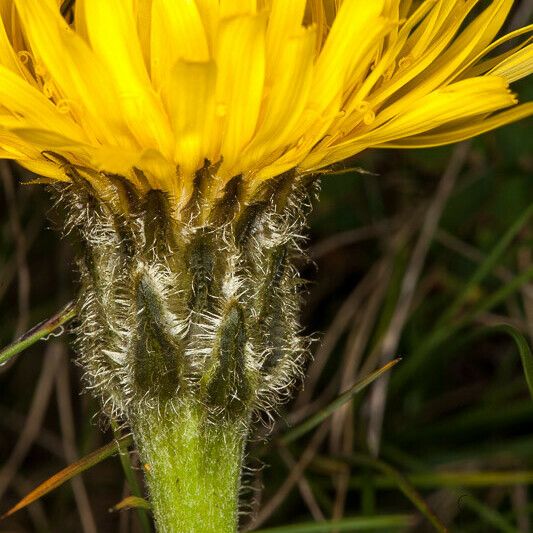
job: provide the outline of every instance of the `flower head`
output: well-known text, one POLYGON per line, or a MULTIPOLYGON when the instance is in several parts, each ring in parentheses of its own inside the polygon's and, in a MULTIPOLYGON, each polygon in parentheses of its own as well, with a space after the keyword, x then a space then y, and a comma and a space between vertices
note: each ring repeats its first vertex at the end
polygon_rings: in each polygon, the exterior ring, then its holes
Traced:
POLYGON ((188 202, 193 190, 195 173, 208 162, 217 164, 210 193, 216 197, 233 176, 242 175, 250 190, 287 170, 313 171, 375 146, 398 147, 432 146, 459 141, 533 113, 533 103, 519 105, 508 84, 533 71, 532 25, 495 40, 512 6, 513 0, 492 0, 486 8, 479 0, 290 0, 77 0, 69 13, 62 13, 60 0, 1 0, 0 5, 0 156, 17 160, 26 167, 53 180, 69 181, 69 166, 91 170, 85 175, 95 188, 105 192, 109 175, 121 174, 143 194, 153 188, 168 192, 177 211, 188 202), (497 47, 515 38, 521 42, 498 55, 497 47))

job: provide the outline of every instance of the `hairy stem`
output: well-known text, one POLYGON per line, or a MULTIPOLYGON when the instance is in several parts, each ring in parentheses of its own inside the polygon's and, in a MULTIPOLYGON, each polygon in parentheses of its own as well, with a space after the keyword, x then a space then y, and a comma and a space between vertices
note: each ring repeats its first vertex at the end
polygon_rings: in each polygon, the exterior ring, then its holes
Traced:
POLYGON ((221 188, 216 165, 207 164, 198 174, 189 203, 182 205, 159 189, 137 190, 119 176, 108 176, 113 185, 103 196, 82 173, 72 168, 72 183, 59 193, 71 216, 65 227, 76 230, 81 244, 79 264, 81 284, 77 307, 77 346, 89 388, 101 398, 107 414, 130 425, 146 469, 146 475, 158 531, 166 533, 228 533, 236 531, 243 448, 253 414, 274 410, 276 405, 287 399, 301 375, 308 342, 301 336, 298 318, 301 282, 294 261, 301 256, 302 233, 315 185, 290 171, 255 187, 245 186, 242 176, 235 176, 221 188))
POLYGON ((207 422, 196 407, 184 407, 178 413, 171 411, 164 414, 152 413, 144 416, 134 427, 134 432, 144 464, 157 530, 162 533, 234 533, 237 529, 239 488, 245 436, 241 428, 233 424, 222 423, 217 425, 207 422))

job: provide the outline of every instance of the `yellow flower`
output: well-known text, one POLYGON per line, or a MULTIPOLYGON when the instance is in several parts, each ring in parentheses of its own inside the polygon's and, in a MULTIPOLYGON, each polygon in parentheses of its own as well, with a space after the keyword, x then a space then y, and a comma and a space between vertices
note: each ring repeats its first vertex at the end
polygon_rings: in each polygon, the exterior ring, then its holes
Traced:
POLYGON ((495 40, 512 6, 513 0, 493 0, 485 9, 479 0, 163 0, 78 0, 66 18, 60 13, 61 0, 0 0, 0 157, 15 159, 27 168, 52 179, 69 181, 69 165, 93 169, 87 174, 97 188, 106 188, 106 174, 122 174, 142 192, 152 188, 169 192, 177 209, 186 203, 193 189, 195 172, 207 162, 220 163, 213 178, 215 195, 233 176, 242 174, 250 188, 287 170, 314 171, 373 147, 409 147, 432 146, 459 141, 532 114, 533 103, 518 104, 508 85, 533 71, 532 24, 495 40), (512 39, 518 41, 513 49, 498 53, 498 47, 512 39))

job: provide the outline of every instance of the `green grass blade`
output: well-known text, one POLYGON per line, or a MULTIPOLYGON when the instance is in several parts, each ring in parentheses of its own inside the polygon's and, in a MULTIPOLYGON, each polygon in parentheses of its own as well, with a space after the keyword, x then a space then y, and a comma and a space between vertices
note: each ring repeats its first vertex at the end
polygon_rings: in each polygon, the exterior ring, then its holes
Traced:
POLYGON ((467 300, 472 291, 493 269, 515 236, 528 220, 533 213, 533 206, 530 207, 520 214, 516 220, 496 244, 484 261, 480 264, 471 277, 462 287, 459 293, 438 321, 435 327, 439 327, 453 316, 467 300))
MULTIPOLYGON (((449 487, 491 488, 498 487, 511 487, 517 485, 533 485, 533 471, 528 470, 524 471, 493 471, 471 472, 423 472, 403 475, 407 481, 417 488, 430 489, 449 487)), ((396 481, 388 476, 382 475, 372 480, 376 489, 388 489, 397 485, 396 481)), ((350 482, 350 487, 360 489, 365 485, 364 481, 355 479, 350 482)))
POLYGON ((434 513, 427 503, 414 486, 403 474, 389 464, 370 456, 362 454, 354 454, 343 458, 353 464, 368 466, 380 471, 386 476, 390 478, 393 482, 401 491, 426 518, 432 524, 436 531, 441 533, 445 533, 449 530, 434 513))
POLYGON ((357 394, 382 375, 389 370, 399 362, 402 358, 397 358, 357 382, 349 389, 336 398, 332 403, 286 433, 278 440, 281 444, 285 445, 295 440, 311 430, 336 411, 336 410, 349 401, 357 394))
POLYGON ((458 321, 454 323, 444 325, 439 328, 435 329, 415 351, 407 357, 403 365, 395 375, 394 379, 391 383, 391 391, 396 392, 406 385, 407 380, 414 374, 427 359, 429 353, 471 323, 480 313, 488 311, 499 304, 533 278, 533 266, 515 277, 508 283, 502 286, 487 298, 485 299, 458 321))
POLYGON ((487 298, 483 300, 470 312, 454 326, 454 331, 466 325, 481 313, 490 310, 503 301, 509 296, 518 290, 524 285, 533 279, 533 267, 531 267, 513 278, 510 282, 502 286, 487 298))
MULTIPOLYGON (((458 498, 457 504, 468 508, 476 514, 482 522, 489 524, 493 528, 489 531, 501 531, 511 533, 516 533, 516 529, 505 519, 503 515, 496 510, 491 508, 477 498, 469 491, 462 487, 449 487, 458 498)), ((387 455, 392 455, 407 468, 420 471, 427 469, 427 466, 416 457, 389 444, 383 447, 387 449, 387 455)))
POLYGON ((385 516, 366 517, 348 518, 336 521, 313 522, 290 525, 273 528, 257 530, 256 533, 330 533, 333 531, 345 531, 349 532, 356 531, 371 531, 382 530, 388 532, 413 526, 414 520, 412 516, 408 515, 383 515, 385 516))
POLYGON ((0 351, 0 365, 4 364, 10 359, 43 338, 51 334, 76 316, 74 302, 70 302, 60 311, 52 317, 43 321, 35 326, 23 335, 16 341, 0 351))
POLYGON ((531 279, 533 275, 533 268, 515 277, 512 281, 501 288, 455 323, 451 322, 454 316, 467 300, 473 288, 477 286, 495 267, 503 254, 519 231, 533 214, 533 205, 528 208, 522 212, 511 226, 496 244, 484 261, 480 264, 468 281, 463 285, 459 293, 445 311, 435 323, 433 330, 419 346, 417 350, 410 355, 400 370, 396 373, 391 385, 391 391, 395 392, 405 386, 406 382, 421 365, 430 352, 459 331, 481 312, 489 310, 515 291, 522 285, 531 279))
MULTIPOLYGON (((152 529, 149 518, 146 512, 146 507, 142 505, 131 505, 126 502, 141 501, 147 502, 143 497, 142 491, 135 473, 132 466, 129 453, 127 449, 123 449, 119 455, 120 460, 131 494, 132 495, 113 507, 113 510, 120 510, 128 508, 135 508, 144 533, 150 533, 152 529)), ((117 441, 121 439, 120 431, 116 422, 112 419, 111 424, 117 441)))
POLYGON ((491 527, 490 531, 498 531, 506 533, 517 533, 517 529, 510 524, 502 515, 475 497, 470 493, 463 489, 457 493, 459 498, 459 504, 470 509, 472 511, 476 513, 481 520, 491 527))
POLYGON ((522 364, 527 384, 530 394, 533 400, 533 354, 526 339, 520 332, 510 325, 504 324, 490 329, 504 332, 511 336, 515 342, 518 349, 522 364))

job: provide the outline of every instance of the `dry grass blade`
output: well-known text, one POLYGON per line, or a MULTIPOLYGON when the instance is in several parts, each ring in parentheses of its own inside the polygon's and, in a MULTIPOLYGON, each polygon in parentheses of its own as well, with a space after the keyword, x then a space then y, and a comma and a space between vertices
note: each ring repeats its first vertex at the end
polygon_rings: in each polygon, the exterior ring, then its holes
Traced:
MULTIPOLYGON (((401 284, 401 288, 397 303, 386 334, 381 345, 380 363, 386 361, 397 349, 403 329, 407 321, 417 285, 442 214, 455 185, 457 179, 467 159, 470 147, 470 141, 458 145, 455 149, 448 165, 441 178, 435 195, 426 212, 420 234, 412 254, 401 284)), ((386 377, 375 384, 371 393, 370 402, 370 416, 367 442, 374 455, 378 455, 383 420, 387 395, 388 379, 386 377)))
POLYGON ((364 301, 372 289, 379 273, 381 265, 377 265, 366 274, 364 278, 353 290, 340 307, 331 325, 322 339, 319 347, 308 369, 305 387, 296 400, 296 407, 308 406, 313 396, 321 375, 339 339, 349 325, 354 314, 364 301))
POLYGON ((318 449, 327 435, 329 428, 328 422, 323 422, 319 427, 311 439, 308 445, 305 449, 285 480, 271 499, 265 503, 260 511, 251 521, 248 525, 244 527, 244 531, 249 531, 258 527, 266 521, 276 510, 283 502, 294 486, 298 483, 306 469, 313 459, 318 449))
MULTIPOLYGON (((338 393, 342 393, 350 388, 356 380, 363 355, 379 318, 379 314, 389 289, 393 270, 393 261, 384 262, 382 271, 379 276, 375 287, 368 299, 365 308, 360 310, 355 318, 347 341, 341 368, 340 384, 338 393)), ((332 453, 348 454, 353 450, 355 435, 353 420, 353 403, 350 402, 339 408, 332 416, 330 435, 330 449, 332 453)), ((342 518, 347 500, 348 487, 350 475, 349 469, 347 468, 338 475, 335 482, 336 488, 336 496, 334 502, 332 519, 337 520, 342 518)))
POLYGON ((372 225, 346 231, 342 233, 338 233, 311 246, 308 252, 311 259, 315 261, 324 256, 341 247, 353 244, 363 240, 376 238, 390 230, 391 226, 391 221, 386 219, 372 225))
MULTIPOLYGON (((63 346, 62 360, 56 378, 56 383, 57 401, 64 453, 68 463, 71 463, 79 459, 79 455, 77 451, 75 430, 74 413, 71 401, 70 379, 67 353, 63 346)), ((81 524, 84 533, 97 533, 97 529, 87 490, 82 477, 75 477, 71 482, 81 524)))
POLYGON ((150 510, 151 508, 150 503, 145 499, 141 497, 135 496, 126 497, 110 509, 110 512, 114 512, 123 510, 134 509, 139 509, 150 510))
POLYGON ((401 358, 397 358, 357 382, 349 389, 335 399, 334 401, 301 424, 292 429, 278 440, 283 446, 295 440, 312 429, 336 411, 340 407, 350 400, 358 393, 401 361, 401 358))
POLYGON ((18 317, 16 325, 14 338, 18 337, 27 327, 30 308, 30 295, 31 279, 27 259, 28 244, 26 236, 21 224, 21 217, 18 207, 21 203, 17 195, 15 187, 15 181, 10 164, 5 161, 0 164, 0 176, 2 180, 6 196, 10 225, 16 249, 16 256, 18 284, 18 317))
POLYGON ((131 445, 133 441, 131 435, 123 437, 117 441, 112 442, 87 455, 81 459, 73 463, 51 477, 37 487, 18 503, 3 515, 0 519, 4 519, 22 509, 50 492, 75 476, 85 471, 109 457, 117 453, 131 445))
MULTIPOLYGON (((316 500, 311 487, 305 476, 302 475, 298 482, 298 487, 301 495, 315 521, 320 522, 325 520, 325 517, 319 505, 316 500)), ((296 464, 294 457, 288 449, 282 446, 279 450, 280 456, 289 469, 292 470, 296 464)))
POLYGON ((13 447, 9 457, 4 463, 0 471, 0 502, 4 494, 39 434, 46 411, 48 407, 53 388, 55 377, 60 360, 60 349, 57 343, 51 343, 47 348, 43 362, 39 378, 23 428, 16 443, 13 447))
POLYGON ((52 317, 43 321, 35 326, 23 335, 16 341, 0 351, 0 365, 4 364, 10 359, 38 341, 53 333, 62 326, 76 316, 74 303, 70 302, 60 311, 52 317))

